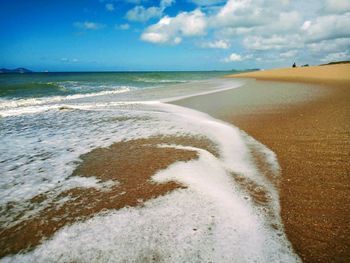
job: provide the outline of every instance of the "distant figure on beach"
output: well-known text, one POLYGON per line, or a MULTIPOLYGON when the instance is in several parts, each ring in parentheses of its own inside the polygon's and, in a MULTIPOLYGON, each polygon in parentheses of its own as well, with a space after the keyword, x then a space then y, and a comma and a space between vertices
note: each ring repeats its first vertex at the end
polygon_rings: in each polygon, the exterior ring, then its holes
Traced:
POLYGON ((294 69, 296 67, 296 63, 294 62, 292 66, 294 69))

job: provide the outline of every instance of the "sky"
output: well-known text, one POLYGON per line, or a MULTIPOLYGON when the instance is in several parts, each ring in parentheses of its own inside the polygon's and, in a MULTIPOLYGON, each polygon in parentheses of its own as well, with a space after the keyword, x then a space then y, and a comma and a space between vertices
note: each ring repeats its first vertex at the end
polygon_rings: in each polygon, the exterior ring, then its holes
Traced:
POLYGON ((163 0, 157 1, 143 0, 0 0, 0 67, 12 68, 23 67, 37 71, 140 71, 167 70, 222 70, 256 68, 264 69, 291 66, 295 61, 297 65, 309 64, 313 65, 350 59, 350 0, 182 0, 163 0))

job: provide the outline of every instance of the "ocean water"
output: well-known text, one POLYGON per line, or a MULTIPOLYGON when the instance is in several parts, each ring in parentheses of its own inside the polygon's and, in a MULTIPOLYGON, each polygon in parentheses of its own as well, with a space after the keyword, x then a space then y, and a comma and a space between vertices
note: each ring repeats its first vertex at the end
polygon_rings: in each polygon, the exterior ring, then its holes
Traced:
MULTIPOLYGON (((0 261, 7 262, 298 262, 299 258, 293 251, 284 233, 279 214, 278 182, 279 168, 275 154, 238 128, 200 112, 171 104, 173 100, 237 88, 244 88, 244 81, 220 78, 228 72, 132 72, 128 73, 72 73, 0 74, 0 229, 7 229, 18 226, 42 213, 50 205, 62 206, 70 199, 59 195, 68 190, 93 188, 108 192, 110 188, 119 184, 117 180, 103 181, 97 177, 72 175, 74 170, 82 161, 80 156, 100 147, 109 147, 112 143, 159 136, 206 138, 217 147, 219 155, 215 156, 205 149, 177 144, 160 144, 156 147, 195 151, 199 158, 186 162, 176 162, 153 175, 151 180, 156 183, 174 181, 179 182, 188 188, 173 191, 166 195, 146 201, 140 206, 104 211, 88 219, 80 220, 59 229, 36 246, 4 256, 0 261), (262 204, 254 202, 254 194, 263 190, 268 200, 262 204), (31 200, 42 195, 46 195, 46 200, 35 205, 31 200), (251 182, 245 185, 241 181, 251 182)), ((0 236, 1 251, 6 249, 6 237, 0 236)))

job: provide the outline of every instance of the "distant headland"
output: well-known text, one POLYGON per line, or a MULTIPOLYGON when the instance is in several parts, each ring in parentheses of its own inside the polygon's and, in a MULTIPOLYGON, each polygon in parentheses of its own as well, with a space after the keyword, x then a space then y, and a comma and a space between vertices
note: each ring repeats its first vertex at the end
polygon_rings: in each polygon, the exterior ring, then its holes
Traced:
POLYGON ((1 68, 0 71, 0 73, 29 73, 34 72, 25 68, 21 68, 11 69, 1 68))

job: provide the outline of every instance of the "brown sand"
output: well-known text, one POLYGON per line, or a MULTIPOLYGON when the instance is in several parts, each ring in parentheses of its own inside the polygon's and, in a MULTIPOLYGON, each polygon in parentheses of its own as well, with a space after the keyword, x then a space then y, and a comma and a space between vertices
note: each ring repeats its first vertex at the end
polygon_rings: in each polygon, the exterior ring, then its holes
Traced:
POLYGON ((262 80, 295 81, 310 84, 295 84, 252 80, 243 88, 225 92, 183 100, 176 103, 182 105, 205 111, 217 117, 230 122, 244 130, 249 134, 266 145, 277 154, 282 170, 280 189, 281 214, 287 236, 304 262, 350 262, 350 96, 350 64, 302 68, 296 68, 256 72, 235 75, 231 77, 257 78, 262 80), (213 105, 213 101, 220 102, 213 105), (311 83, 322 84, 317 86, 311 83))

